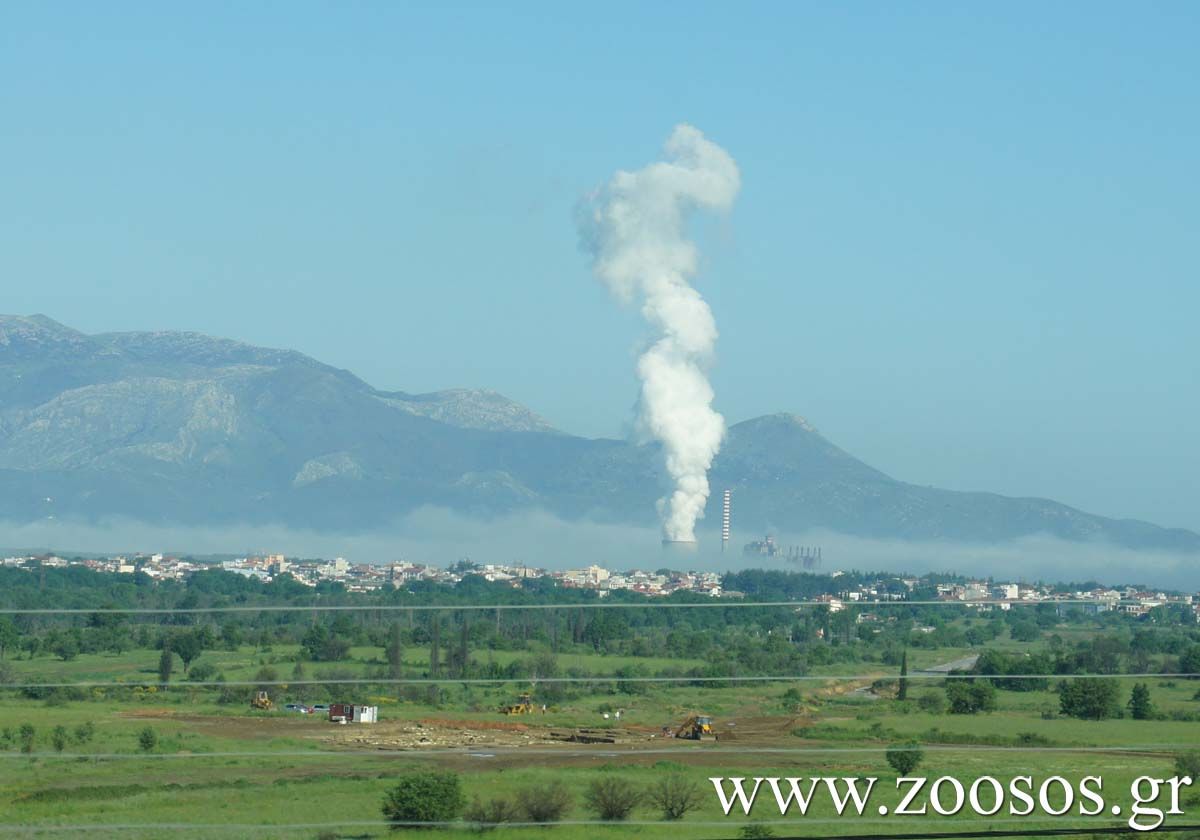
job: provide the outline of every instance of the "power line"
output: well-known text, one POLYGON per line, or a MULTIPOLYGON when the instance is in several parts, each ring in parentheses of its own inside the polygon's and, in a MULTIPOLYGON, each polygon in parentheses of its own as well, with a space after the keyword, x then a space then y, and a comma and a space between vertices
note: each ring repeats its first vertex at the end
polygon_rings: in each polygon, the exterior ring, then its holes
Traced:
MULTIPOLYGON (((380 748, 369 750, 306 750, 193 752, 167 753, 77 753, 39 752, 27 753, 0 751, 0 760, 58 759, 72 761, 162 761, 204 759, 312 758, 324 761, 329 758, 375 758, 394 761, 416 758, 470 758, 485 759, 514 756, 610 758, 713 755, 770 755, 791 756, 845 754, 867 755, 885 753, 893 747, 886 745, 871 747, 744 747, 727 742, 713 747, 672 747, 641 749, 628 745, 598 745, 592 750, 537 747, 488 747, 484 745, 435 749, 380 748)), ((1047 747, 1037 746, 955 745, 921 744, 924 752, 1005 752, 1065 754, 1105 754, 1152 755, 1177 752, 1179 745, 1047 747)))
MULTIPOLYGON (((712 599, 704 602, 676 602, 670 601, 629 603, 606 601, 561 604, 526 604, 404 605, 390 604, 370 605, 287 605, 190 607, 178 608, 109 607, 99 608, 28 608, 0 607, 0 614, 17 615, 100 615, 113 614, 136 615, 167 615, 284 612, 335 612, 482 611, 634 609, 705 609, 803 607, 830 606, 829 602, 816 600, 758 601, 712 599)), ((1039 606, 1117 604, 1138 602, 1097 601, 1093 599, 1061 599, 1038 601, 1012 601, 1000 599, 983 599, 966 601, 924 600, 842 600, 842 608, 926 606, 1039 606)))
MULTIPOLYGON (((476 826, 503 828, 541 828, 553 826, 614 826, 613 821, 593 820, 567 820, 544 822, 517 821, 500 823, 464 821, 341 821, 337 822, 273 824, 269 823, 146 823, 51 825, 42 826, 0 824, 0 831, 40 832, 109 830, 116 831, 228 830, 251 831, 309 830, 331 828, 470 828, 476 826)), ((986 831, 907 834, 831 835, 839 840, 924 840, 928 838, 1058 836, 1069 836, 1079 834, 1129 832, 1129 827, 1113 828, 1101 825, 1093 828, 1026 829, 1017 831, 986 831)), ((738 817, 723 821, 709 820, 668 821, 660 820, 623 820, 618 825, 625 826, 718 827, 728 829, 731 823, 744 824, 738 817)), ((1020 819, 964 819, 954 820, 958 824, 971 825, 985 823, 990 825, 1028 823, 1020 819)), ((804 817, 804 825, 847 825, 848 819, 804 817)), ((864 818, 853 820, 856 825, 896 825, 896 820, 864 818)), ((796 825, 795 820, 755 820, 754 824, 771 826, 796 825)), ((1196 830, 1200 825, 1169 827, 1164 825, 1155 830, 1161 832, 1196 830)), ((811 835, 807 837, 784 837, 779 840, 812 840, 811 835)), ((1111 819, 1103 816, 1094 822, 1110 823, 1111 819)))
MULTIPOLYGON (((1024 838, 1047 837, 1070 837, 1088 835, 1127 835, 1134 832, 1128 825, 1119 827, 1067 828, 965 831, 907 833, 897 834, 833 835, 838 840, 944 840, 976 838, 1024 838)), ((1173 826, 1164 825, 1154 829, 1154 833, 1178 833, 1200 829, 1200 824, 1173 826)), ((792 835, 779 838, 777 840, 812 840, 812 836, 792 835)))
POLYGON ((1003 680, 1150 679, 1185 679, 1200 678, 1200 673, 1067 674, 1019 674, 987 675, 967 673, 942 673, 915 672, 902 677, 893 674, 853 675, 672 676, 633 676, 601 675, 582 677, 547 677, 525 676, 487 678, 367 678, 184 681, 164 684, 151 679, 139 682, 99 681, 25 683, 11 683, 0 685, 0 690, 91 688, 133 688, 153 686, 160 690, 225 687, 345 685, 500 685, 517 683, 574 684, 617 682, 622 683, 694 683, 815 682, 857 681, 864 682, 910 680, 1003 680))

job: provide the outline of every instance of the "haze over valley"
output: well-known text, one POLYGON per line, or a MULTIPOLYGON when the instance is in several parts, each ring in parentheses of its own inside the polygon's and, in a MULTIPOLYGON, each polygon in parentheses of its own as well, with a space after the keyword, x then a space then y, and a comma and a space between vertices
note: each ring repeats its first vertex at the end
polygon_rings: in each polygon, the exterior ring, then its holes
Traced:
MULTIPOLYGON (((270 539, 285 541, 302 554, 349 544, 425 551, 434 545, 517 554, 619 555, 654 548, 655 503, 669 486, 658 445, 579 437, 552 427, 532 410, 489 390, 450 390, 418 395, 377 390, 354 375, 293 351, 263 348, 193 333, 147 332, 87 335, 46 317, 0 316, 0 486, 10 546, 84 540, 140 544, 139 533, 190 550, 234 551, 270 539), (229 541, 214 546, 213 533, 229 541)), ((1073 558, 1065 572, 1095 556, 1099 568, 1133 552, 1170 555, 1172 573, 1187 574, 1186 558, 1200 551, 1200 536, 1190 531, 1097 516, 1048 500, 920 487, 880 472, 839 448, 799 414, 781 413, 733 422, 709 475, 714 490, 698 535, 706 550, 717 549, 721 490, 733 490, 735 548, 768 532, 843 546, 838 564, 919 562, 953 545, 975 547, 955 554, 960 567, 972 557, 996 559, 999 548, 1040 558, 1073 558)))

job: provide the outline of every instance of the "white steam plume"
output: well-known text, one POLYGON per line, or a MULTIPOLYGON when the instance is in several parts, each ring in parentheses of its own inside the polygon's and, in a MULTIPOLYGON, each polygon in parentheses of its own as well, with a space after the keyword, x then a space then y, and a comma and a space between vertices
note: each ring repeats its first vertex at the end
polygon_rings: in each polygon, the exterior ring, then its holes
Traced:
POLYGON ((695 207, 721 211, 730 208, 741 184, 734 158, 691 125, 677 125, 665 146, 665 160, 633 172, 619 171, 594 198, 580 226, 594 258, 594 272, 624 304, 640 301, 642 314, 654 331, 653 343, 638 359, 637 372, 642 384, 638 421, 640 430, 663 443, 667 471, 675 483, 672 494, 659 502, 665 540, 691 541, 709 493, 707 473, 724 437, 725 421, 711 406, 714 395, 705 373, 718 335, 710 308, 688 281, 697 271, 697 249, 686 237, 686 218, 695 207))

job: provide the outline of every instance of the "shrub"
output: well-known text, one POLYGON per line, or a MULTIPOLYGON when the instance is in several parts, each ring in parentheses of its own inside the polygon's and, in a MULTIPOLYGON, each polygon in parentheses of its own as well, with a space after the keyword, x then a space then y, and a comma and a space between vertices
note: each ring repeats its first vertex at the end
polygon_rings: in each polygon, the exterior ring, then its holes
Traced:
POLYGON ((1119 687, 1115 681, 1096 678, 1080 678, 1060 682, 1058 688, 1061 712, 1066 715, 1082 719, 1098 720, 1119 716, 1119 687))
POLYGON ((942 694, 935 692, 928 692, 921 695, 918 699, 918 707, 924 712, 931 714, 940 715, 945 711, 946 705, 946 699, 942 694))
POLYGON ((1013 640, 1023 642, 1034 642, 1040 639, 1041 631, 1037 624, 1034 621, 1026 620, 1016 622, 1011 626, 1010 633, 1013 640))
POLYGON ((174 662, 173 653, 168 647, 164 647, 161 652, 158 667, 159 683, 165 685, 169 682, 173 672, 174 662))
POLYGON ((64 726, 58 725, 53 729, 51 737, 51 743, 55 751, 61 753, 66 747, 68 739, 68 732, 64 726))
POLYGON ((475 830, 480 831, 492 830, 501 824, 516 821, 520 815, 520 811, 516 804, 509 799, 501 798, 495 798, 485 802, 475 797, 464 813, 464 817, 467 822, 472 823, 475 830))
POLYGON ((1185 752, 1177 753, 1174 762, 1176 776, 1189 776, 1195 779, 1200 779, 1200 750, 1193 750, 1185 752))
POLYGON ((279 678, 277 672, 273 667, 267 666, 262 666, 256 673, 254 679, 257 684, 256 690, 269 690, 274 687, 272 684, 277 682, 279 678))
POLYGON ((893 745, 886 751, 886 759, 889 765, 901 776, 906 776, 916 769, 925 757, 918 743, 911 742, 907 744, 893 745))
POLYGON ((1128 705, 1131 717, 1137 720, 1145 720, 1154 718, 1155 712, 1148 685, 1144 683, 1137 683, 1133 686, 1131 698, 1128 705))
POLYGON ((148 753, 152 751, 157 745, 158 741, 157 735, 153 728, 147 726, 139 732, 138 743, 141 750, 148 753))
POLYGON ((1180 671, 1194 680, 1200 673, 1200 644, 1196 644, 1189 647, 1180 658, 1180 671))
POLYGON ((188 680, 195 682, 206 682, 212 680, 216 675, 216 667, 210 662, 199 662, 192 666, 188 674, 188 680))
POLYGON ((993 711, 996 707, 995 689, 990 682, 968 682, 964 680, 957 680, 948 683, 946 687, 946 697, 950 712, 954 714, 974 714, 980 712, 993 711))
POLYGON ((689 812, 700 806, 700 790, 697 783, 678 773, 674 773, 659 779, 649 790, 647 796, 651 803, 661 810, 663 819, 670 821, 679 820, 689 812))
POLYGON ((605 777, 593 780, 588 786, 585 796, 587 804, 602 820, 609 821, 625 820, 642 799, 642 793, 633 783, 621 777, 606 775, 605 777))
POLYGON ((80 647, 78 642, 73 636, 62 636, 51 645, 51 651, 58 656, 64 661, 69 661, 75 659, 80 652, 80 647))
POLYGON ((456 819, 462 810, 464 804, 458 774, 444 772, 414 772, 400 776, 395 787, 386 794, 382 808, 384 816, 392 823, 394 828, 412 827, 404 824, 445 822, 456 819))
POLYGON ((754 823, 742 826, 739 836, 744 840, 767 840, 776 836, 770 827, 762 824, 754 823))
POLYGON ((19 738, 22 753, 32 753, 36 737, 36 729, 32 724, 24 723, 19 727, 19 738))
POLYGON ((1054 742, 1046 736, 1039 733, 1031 732, 1019 732, 1014 740, 1016 745, 1021 746, 1035 746, 1046 747, 1053 746, 1054 742))
POLYGON ((94 722, 89 720, 76 726, 73 733, 75 741, 80 744, 88 743, 92 740, 95 734, 95 726, 94 722))
POLYGON ((517 794, 517 803, 522 813, 528 821, 539 823, 558 822, 573 805, 573 796, 562 781, 555 781, 548 784, 532 786, 521 789, 517 794))
POLYGON ((226 679, 224 673, 219 673, 214 681, 220 685, 218 692, 217 703, 224 705, 236 704, 240 705, 248 703, 252 695, 251 689, 243 687, 235 687, 224 685, 226 679))
POLYGON ((639 664, 633 664, 616 668, 614 675, 621 678, 616 685, 617 691, 624 694, 635 695, 643 695, 649 692, 650 683, 640 681, 640 679, 651 676, 649 669, 639 664))

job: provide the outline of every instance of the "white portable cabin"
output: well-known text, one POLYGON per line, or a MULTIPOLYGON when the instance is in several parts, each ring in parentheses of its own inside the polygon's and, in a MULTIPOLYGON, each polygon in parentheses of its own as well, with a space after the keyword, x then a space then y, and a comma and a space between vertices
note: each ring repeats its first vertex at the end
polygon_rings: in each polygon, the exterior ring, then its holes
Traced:
POLYGON ((343 704, 337 703, 331 705, 329 711, 329 721, 339 723, 376 723, 378 719, 378 707, 354 704, 343 704))

